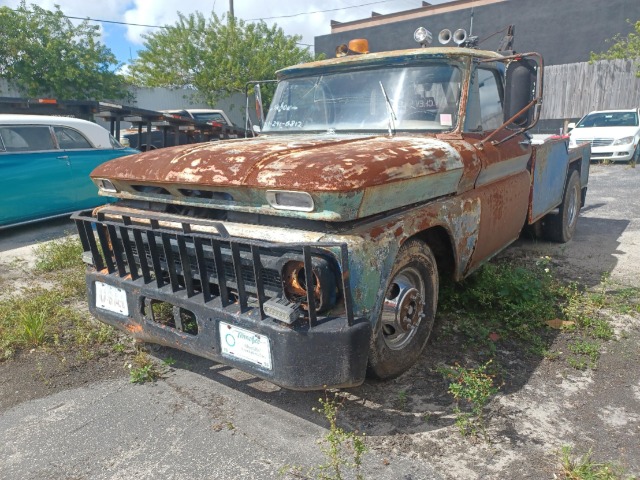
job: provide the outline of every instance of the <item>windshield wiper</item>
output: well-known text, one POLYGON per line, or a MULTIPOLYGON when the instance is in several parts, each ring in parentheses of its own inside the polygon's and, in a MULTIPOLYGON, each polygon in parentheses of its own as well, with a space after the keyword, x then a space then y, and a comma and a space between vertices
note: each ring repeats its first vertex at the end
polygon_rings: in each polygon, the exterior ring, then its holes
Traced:
POLYGON ((379 81, 379 83, 385 99, 389 118, 388 129, 390 136, 395 135, 395 120, 397 120, 397 117, 394 111, 393 107, 384 87, 382 81, 379 81))

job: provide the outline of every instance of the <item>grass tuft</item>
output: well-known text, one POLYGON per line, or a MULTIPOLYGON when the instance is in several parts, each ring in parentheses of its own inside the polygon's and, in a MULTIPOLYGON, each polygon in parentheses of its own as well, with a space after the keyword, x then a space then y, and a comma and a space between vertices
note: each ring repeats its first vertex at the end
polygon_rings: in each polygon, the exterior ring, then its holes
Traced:
POLYGON ((74 267, 78 268, 83 267, 82 257, 83 249, 79 239, 75 237, 69 236, 61 240, 44 243, 37 247, 35 251, 36 259, 36 270, 43 272, 50 272, 74 267))
POLYGON ((571 456, 571 447, 567 446, 563 446, 561 452, 561 478, 565 480, 622 480, 625 474, 621 468, 611 463, 598 463, 593 460, 591 450, 578 459, 571 456))
POLYGON ((491 398, 499 392, 499 387, 495 385, 495 376, 487 371, 491 367, 492 359, 476 368, 464 368, 457 364, 452 367, 439 367, 438 372, 442 374, 449 383, 448 391, 456 401, 454 412, 456 416, 456 425, 463 436, 471 435, 475 436, 481 432, 487 440, 484 410, 491 398))
POLYGON ((130 382, 141 384, 154 381, 161 377, 161 373, 153 362, 150 356, 141 349, 134 357, 128 366, 130 370, 130 382))

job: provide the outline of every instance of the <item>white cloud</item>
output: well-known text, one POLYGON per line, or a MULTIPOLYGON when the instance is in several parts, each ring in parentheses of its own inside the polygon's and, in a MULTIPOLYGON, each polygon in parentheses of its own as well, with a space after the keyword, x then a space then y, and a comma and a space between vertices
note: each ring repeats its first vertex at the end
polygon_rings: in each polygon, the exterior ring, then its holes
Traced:
MULTIPOLYGON (((234 9, 236 17, 246 20, 270 17, 280 17, 297 13, 310 12, 300 16, 264 20, 270 25, 276 22, 288 35, 302 35, 301 43, 313 45, 315 36, 330 34, 330 20, 347 21, 370 17, 372 10, 381 13, 389 13, 421 7, 421 0, 392 0, 356 8, 343 8, 352 5, 368 3, 376 0, 332 0, 300 2, 299 0, 261 1, 235 0, 234 9), (320 13, 310 13, 339 7, 342 10, 320 13)), ((29 5, 33 3, 47 9, 53 9, 56 3, 66 15, 100 19, 147 25, 160 25, 173 24, 177 20, 179 11, 186 15, 198 11, 208 17, 213 7, 219 16, 226 14, 229 6, 228 0, 190 0, 180 3, 170 0, 102 0, 98 2, 87 2, 87 0, 26 0, 29 5)), ((134 47, 140 47, 143 43, 142 35, 158 29, 130 25, 127 29, 127 39, 134 47)), ((14 8, 19 4, 19 0, 0 0, 0 4, 14 8)), ((442 3, 446 0, 432 0, 432 3, 442 3)), ((109 38, 105 38, 108 47, 109 38)))

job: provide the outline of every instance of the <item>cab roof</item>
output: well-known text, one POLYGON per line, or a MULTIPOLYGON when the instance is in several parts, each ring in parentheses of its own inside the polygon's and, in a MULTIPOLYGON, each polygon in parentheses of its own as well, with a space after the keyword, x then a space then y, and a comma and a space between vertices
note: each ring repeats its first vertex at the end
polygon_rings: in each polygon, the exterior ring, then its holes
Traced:
POLYGON ((490 60, 504 58, 501 54, 491 51, 459 47, 429 47, 423 48, 390 51, 357 55, 351 55, 326 59, 297 65, 285 68, 276 72, 279 78, 294 76, 317 71, 330 70, 338 70, 342 67, 372 66, 390 64, 401 64, 423 59, 440 59, 466 57, 471 57, 490 60))
POLYGON ((110 138, 110 133, 103 127, 95 123, 82 119, 67 117, 39 115, 15 114, 0 114, 0 126, 13 125, 55 126, 63 126, 72 128, 80 131, 96 148, 113 148, 110 138))

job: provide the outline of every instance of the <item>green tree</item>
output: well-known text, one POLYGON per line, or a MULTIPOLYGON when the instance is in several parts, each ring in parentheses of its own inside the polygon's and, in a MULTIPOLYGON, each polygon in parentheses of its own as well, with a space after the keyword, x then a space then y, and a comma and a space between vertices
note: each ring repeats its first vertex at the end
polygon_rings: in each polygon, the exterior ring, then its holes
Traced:
POLYGON ((244 93, 246 81, 274 79, 276 70, 287 66, 312 60, 312 54, 297 45, 301 36, 288 36, 276 25, 269 27, 265 22, 247 23, 239 19, 233 19, 229 22, 223 21, 214 12, 208 20, 200 12, 186 16, 181 14, 175 24, 145 36, 145 49, 139 52, 139 57, 131 66, 129 79, 132 83, 142 86, 175 88, 189 86, 195 88, 203 99, 212 106, 220 99, 238 92, 244 93))
POLYGON ((0 75, 28 96, 53 96, 60 99, 118 99, 126 95, 124 77, 113 72, 118 64, 113 53, 99 41, 100 34, 99 27, 90 25, 85 20, 76 26, 65 16, 57 5, 53 12, 31 4, 29 8, 24 0, 16 10, 0 6, 0 75))
POLYGON ((634 32, 629 33, 625 38, 618 34, 608 41, 613 43, 609 49, 606 52, 600 53, 591 52, 591 61, 617 59, 632 59, 636 60, 637 70, 636 75, 640 78, 640 19, 633 24, 634 28, 634 32))

